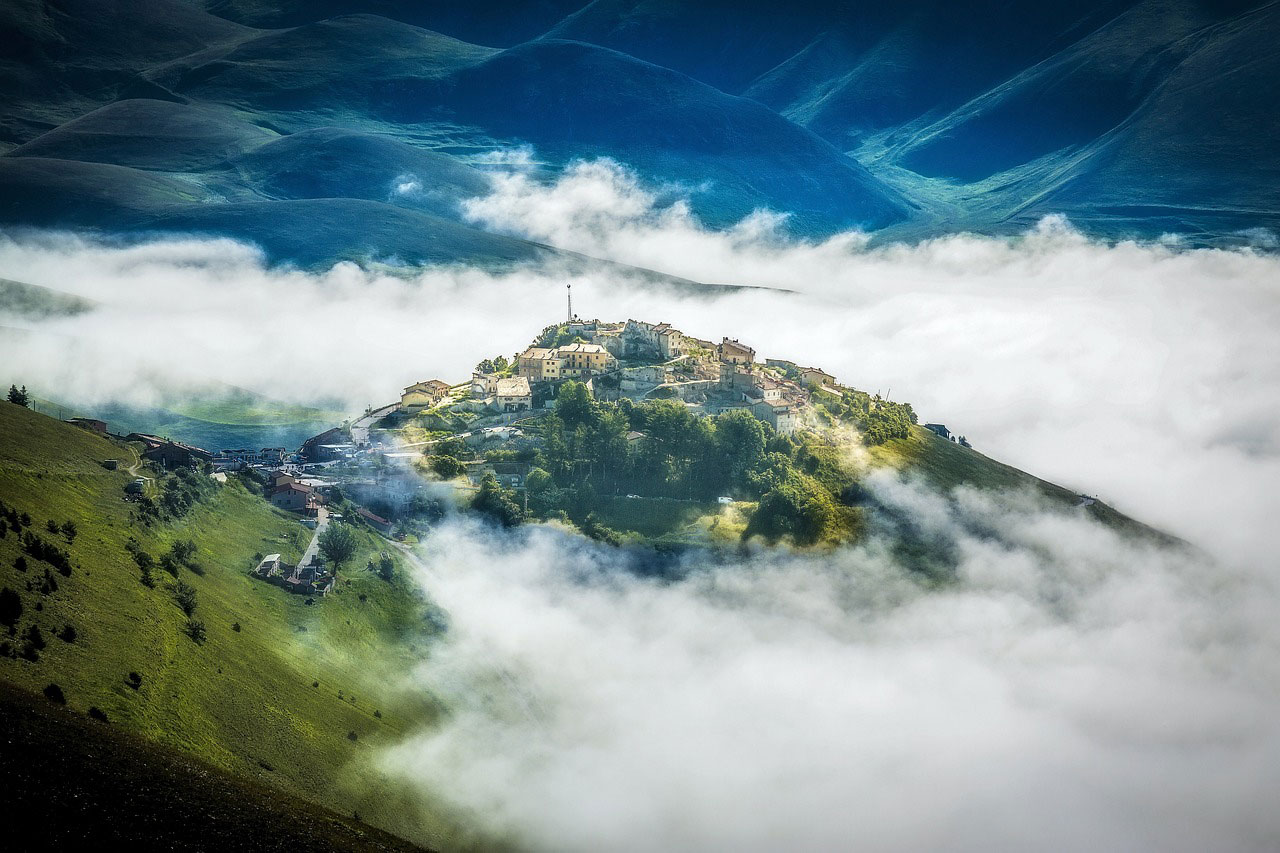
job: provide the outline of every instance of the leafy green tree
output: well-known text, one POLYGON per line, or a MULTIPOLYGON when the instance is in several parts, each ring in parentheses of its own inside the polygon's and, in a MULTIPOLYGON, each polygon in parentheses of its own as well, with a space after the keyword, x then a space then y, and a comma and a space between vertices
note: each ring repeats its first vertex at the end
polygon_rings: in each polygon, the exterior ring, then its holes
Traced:
POLYGON ((174 598, 177 604, 188 617, 192 616, 197 606, 197 593, 194 587, 184 581, 179 580, 174 585, 172 589, 174 598))
POLYGON ((504 527, 512 527, 521 523, 525 517, 523 511, 514 499, 512 492, 503 488, 492 474, 488 474, 483 480, 479 490, 472 500, 472 508, 496 521, 504 527))
POLYGON ((810 477, 796 474, 763 495, 743 534, 744 539, 759 535, 771 543, 783 538, 789 538, 798 545, 811 545, 827 537, 836 515, 834 503, 829 492, 810 477))
POLYGON ((390 555, 384 552, 381 555, 378 565, 378 573, 382 580, 389 582, 394 578, 395 565, 390 555))
POLYGON ((432 471, 438 475, 441 479, 448 480, 454 479, 462 474, 464 470, 464 466, 456 457, 448 455, 437 455, 432 457, 431 464, 432 471))
POLYGON ((354 556, 357 546, 356 537, 346 525, 338 523, 331 523, 319 538, 319 547, 328 562, 333 565, 335 573, 347 560, 354 556))
POLYGON ((204 623, 200 620, 189 618, 183 631, 196 643, 201 645, 206 641, 207 633, 204 623))
POLYGON ((556 398, 555 413, 563 422, 567 429, 574 430, 581 424, 587 423, 592 419, 593 411, 593 402, 585 384, 570 380, 561 385, 556 398))

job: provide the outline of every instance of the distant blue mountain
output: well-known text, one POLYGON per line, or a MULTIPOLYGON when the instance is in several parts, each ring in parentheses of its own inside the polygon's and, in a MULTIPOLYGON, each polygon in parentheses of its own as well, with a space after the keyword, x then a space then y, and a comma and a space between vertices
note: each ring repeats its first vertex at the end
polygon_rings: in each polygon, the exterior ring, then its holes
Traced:
POLYGON ((1275 4, 1237 0, 1050 0, 1039 2, 911 0, 901 3, 728 0, 613 0, 486 3, 328 0, 268 3, 257 0, 65 0, 51 6, 28 0, 0 8, 0 40, 10 58, 1 64, 0 223, 146 231, 189 228, 255 240, 277 259, 318 265, 340 258, 519 262, 552 250, 479 230, 462 219, 460 202, 488 189, 476 156, 513 144, 532 144, 547 178, 576 158, 610 156, 658 185, 682 188, 707 224, 726 225, 761 207, 790 213, 788 228, 814 237, 858 226, 890 238, 913 238, 960 228, 991 232, 1015 231, 1045 213, 1064 212, 1088 231, 1106 236, 1151 236, 1174 229, 1204 243, 1230 242, 1246 229, 1280 228, 1280 71, 1276 57, 1280 23, 1275 4), (305 217, 318 222, 308 241, 287 234, 305 217))

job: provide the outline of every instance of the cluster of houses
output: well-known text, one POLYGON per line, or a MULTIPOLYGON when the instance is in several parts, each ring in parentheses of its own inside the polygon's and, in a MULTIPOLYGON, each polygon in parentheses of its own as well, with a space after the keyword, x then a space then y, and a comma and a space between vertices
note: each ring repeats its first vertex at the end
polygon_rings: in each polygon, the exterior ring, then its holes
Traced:
POLYGON ((316 594, 326 595, 332 590, 334 583, 334 576, 324 568, 322 559, 318 554, 313 556, 308 564, 295 566, 283 562, 280 554, 271 554, 264 557, 253 571, 255 576, 296 594, 316 594))
POLYGON ((633 319, 622 323, 572 318, 564 325, 547 328, 542 337, 571 338, 573 342, 557 346, 531 346, 516 357, 512 376, 475 372, 466 393, 455 395, 453 387, 441 380, 430 380, 407 387, 401 397, 400 411, 416 413, 451 400, 472 411, 507 414, 530 410, 553 399, 556 386, 569 379, 585 381, 593 394, 602 399, 674 398, 707 414, 743 407, 783 435, 796 431, 813 388, 836 388, 836 379, 821 369, 774 359, 758 364, 754 348, 728 336, 717 343, 689 336, 667 323, 655 324, 633 319))

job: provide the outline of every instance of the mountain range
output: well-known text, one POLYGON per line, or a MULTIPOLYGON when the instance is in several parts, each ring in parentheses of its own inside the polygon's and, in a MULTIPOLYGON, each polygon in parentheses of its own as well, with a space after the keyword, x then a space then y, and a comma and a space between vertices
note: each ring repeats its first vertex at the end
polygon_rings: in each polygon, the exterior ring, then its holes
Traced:
POLYGON ((1280 228, 1280 58, 1280 4, 1235 0, 1085 0, 869 3, 637 0, 490 2, 482 15, 470 4, 397 0, 262 3, 255 0, 16 0, 1 10, 0 224, 150 234, 179 231, 230 235, 256 242, 274 259, 313 267, 341 259, 506 264, 560 254, 556 248, 486 231, 464 217, 459 203, 486 192, 493 151, 529 145, 544 179, 582 158, 609 157, 630 167, 651 185, 687 195, 694 213, 710 226, 726 226, 762 207, 787 214, 792 233, 809 238, 860 227, 882 240, 913 239, 960 230, 999 234, 1019 231, 1046 214, 1063 213, 1087 233, 1107 239, 1179 234, 1194 245, 1256 242, 1280 228))

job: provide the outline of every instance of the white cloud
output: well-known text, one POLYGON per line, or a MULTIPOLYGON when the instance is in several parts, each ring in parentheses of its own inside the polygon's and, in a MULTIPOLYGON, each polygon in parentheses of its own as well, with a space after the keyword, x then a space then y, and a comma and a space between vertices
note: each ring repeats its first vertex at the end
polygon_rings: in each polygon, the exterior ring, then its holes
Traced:
POLYGON ((450 719, 386 754, 387 767, 462 808, 492 834, 545 850, 1247 849, 1275 845, 1280 827, 1268 798, 1280 776, 1279 635, 1269 609, 1250 610, 1248 599, 1271 591, 1225 584, 1220 569, 1192 556, 1126 544, 1078 514, 1048 512, 1031 500, 960 492, 953 500, 883 477, 873 484, 883 500, 911 507, 928 534, 949 541, 959 554, 956 586, 927 592, 897 566, 879 541, 818 557, 766 552, 709 565, 699 558, 680 581, 647 580, 626 572, 617 554, 545 529, 507 536, 458 520, 439 529, 423 546, 422 584, 451 613, 451 632, 422 665, 413 682, 447 701, 450 719))

